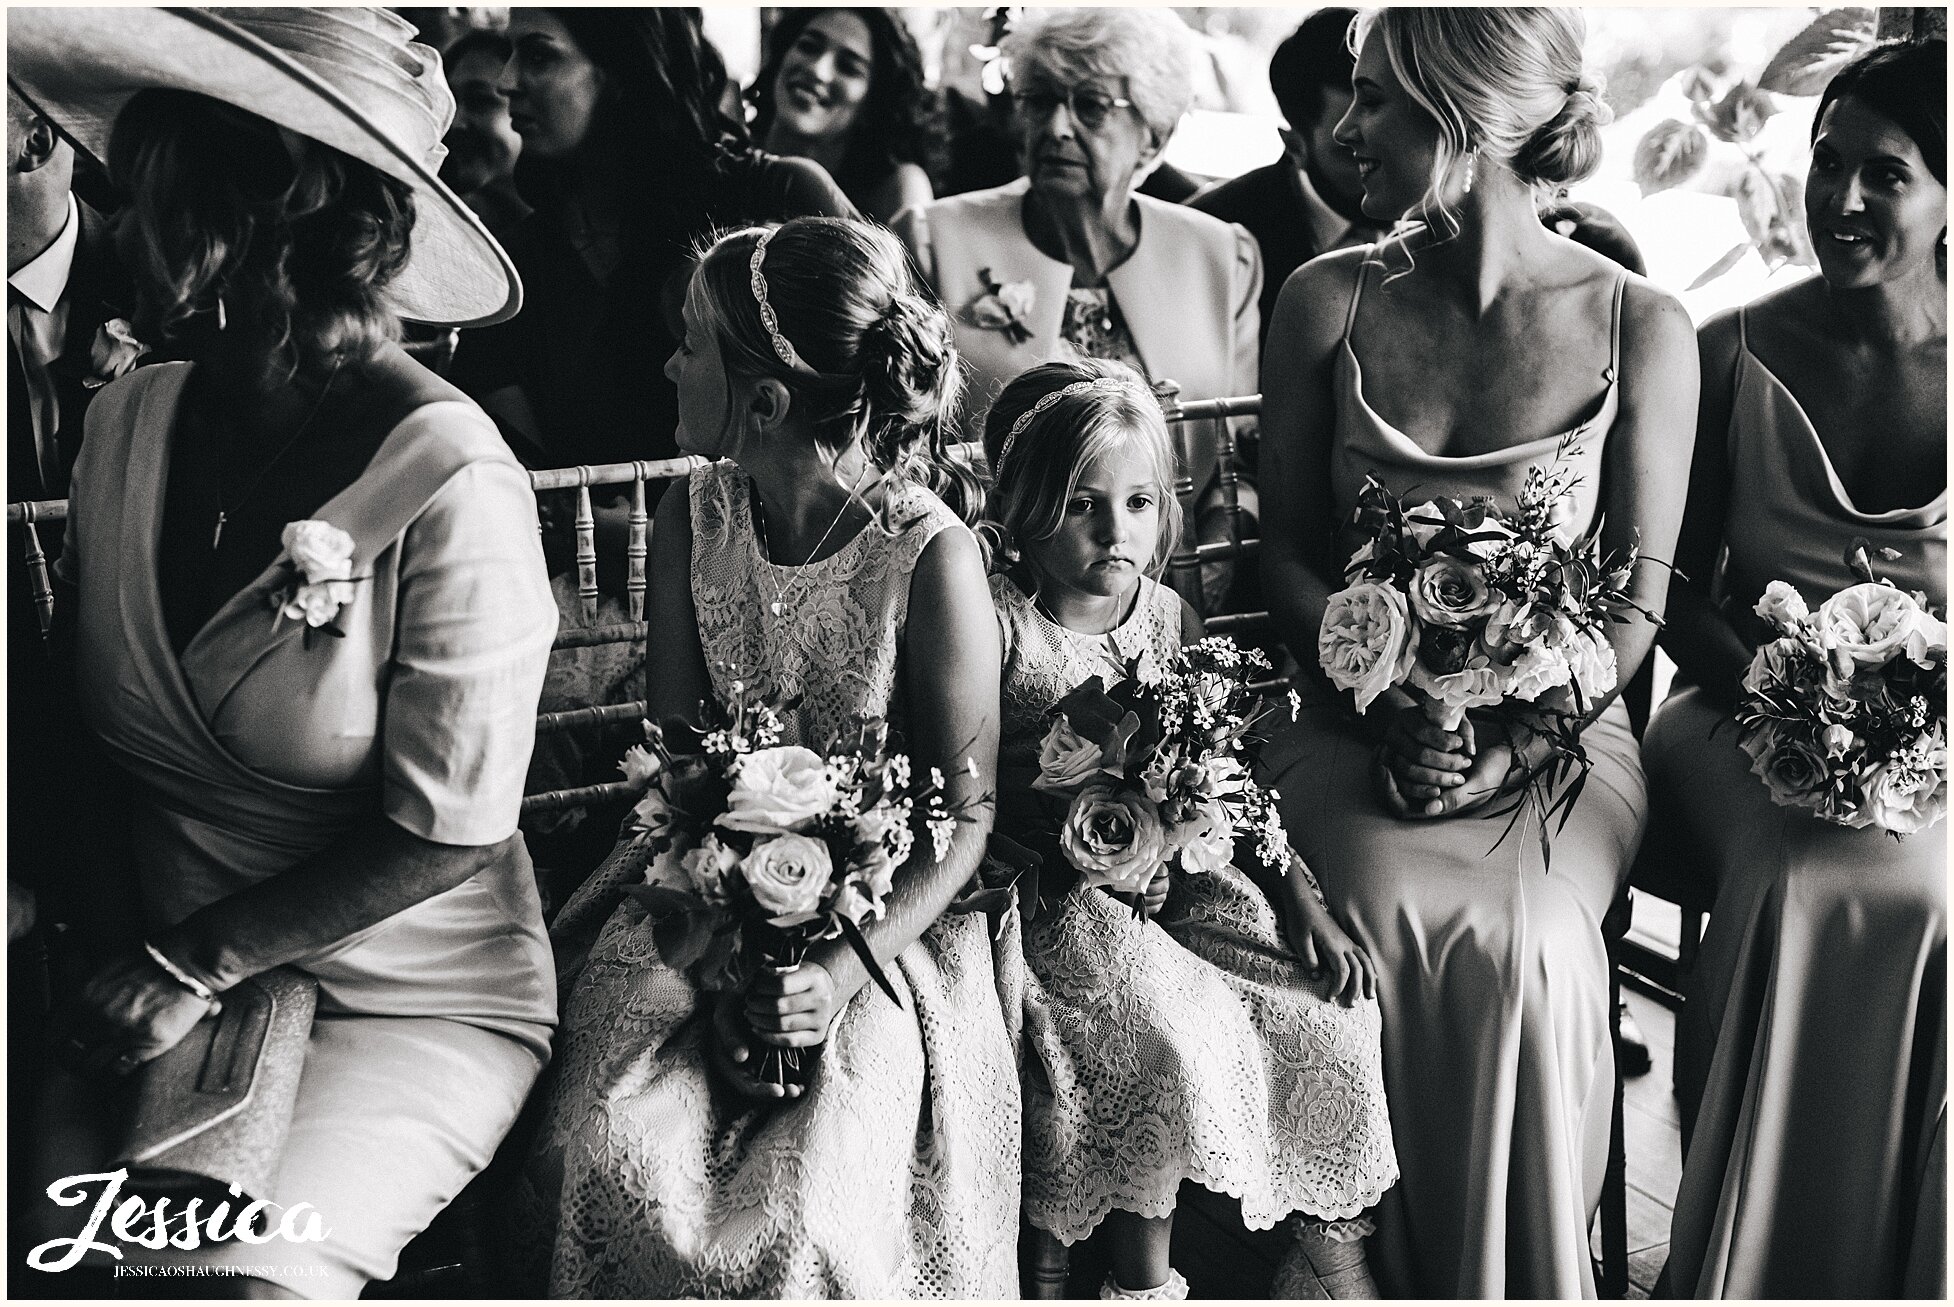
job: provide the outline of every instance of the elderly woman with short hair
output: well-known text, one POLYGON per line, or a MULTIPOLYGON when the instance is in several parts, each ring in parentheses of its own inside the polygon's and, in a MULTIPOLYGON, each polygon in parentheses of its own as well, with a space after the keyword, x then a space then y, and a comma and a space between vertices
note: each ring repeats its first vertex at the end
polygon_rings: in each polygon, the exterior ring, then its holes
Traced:
MULTIPOLYGON (((1023 179, 1002 187, 951 197, 898 215, 893 225, 956 320, 957 346, 972 369, 964 416, 968 432, 1008 380, 1039 363, 1085 356, 1125 361, 1153 381, 1174 380, 1183 399, 1252 393, 1257 385, 1261 267, 1257 245, 1244 230, 1195 211, 1137 195, 1135 188, 1155 166, 1192 96, 1192 34, 1170 9, 1078 9, 1033 19, 1004 40, 1023 179)), ((1188 455, 1196 492, 1207 487, 1216 469, 1216 444, 1207 433, 1188 455)))

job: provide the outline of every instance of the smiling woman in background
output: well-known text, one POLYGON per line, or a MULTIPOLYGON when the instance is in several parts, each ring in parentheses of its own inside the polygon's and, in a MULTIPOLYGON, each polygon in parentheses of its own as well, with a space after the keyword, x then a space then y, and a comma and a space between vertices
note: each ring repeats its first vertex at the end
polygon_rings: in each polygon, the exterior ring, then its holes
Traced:
POLYGON ((901 209, 931 201, 930 152, 939 136, 933 94, 925 84, 922 56, 903 21, 892 10, 871 8, 784 9, 768 36, 765 62, 747 94, 756 111, 751 131, 765 149, 775 154, 809 159, 822 165, 864 215, 885 224, 901 209))
POLYGON ((1858 579, 1843 559, 1856 537, 1872 546, 1876 573, 1946 609, 1946 44, 1879 51, 1843 71, 1820 97, 1804 206, 1820 274, 1709 320, 1699 335, 1704 396, 1666 645, 1686 689, 1663 704, 1645 738, 1653 823, 1715 888, 1715 904, 1677 1034, 1678 1096, 1692 1130, 1675 1211, 1668 1279, 1680 1297, 1940 1297, 1945 1294, 1946 837, 1939 823, 1897 841, 1878 828, 1850 829, 1773 802, 1729 720, 1740 680, 1767 632, 1752 608, 1773 580, 1792 584, 1812 609, 1858 579))

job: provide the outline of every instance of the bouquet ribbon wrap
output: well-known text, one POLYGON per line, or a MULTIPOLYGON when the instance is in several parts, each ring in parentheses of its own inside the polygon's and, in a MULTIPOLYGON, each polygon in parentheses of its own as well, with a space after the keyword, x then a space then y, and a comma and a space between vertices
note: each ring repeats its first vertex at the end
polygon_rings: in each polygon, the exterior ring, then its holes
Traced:
MULTIPOLYGON (((283 966, 244 981, 223 994, 221 1010, 205 1018, 180 1043, 139 1069, 129 1139, 114 1165, 130 1171, 125 1190, 150 1200, 205 1198, 207 1206, 235 1187, 246 1201, 269 1198, 291 1122, 317 1001, 317 981, 302 971, 283 966)), ((233 1211, 244 1204, 232 1198, 233 1211)))

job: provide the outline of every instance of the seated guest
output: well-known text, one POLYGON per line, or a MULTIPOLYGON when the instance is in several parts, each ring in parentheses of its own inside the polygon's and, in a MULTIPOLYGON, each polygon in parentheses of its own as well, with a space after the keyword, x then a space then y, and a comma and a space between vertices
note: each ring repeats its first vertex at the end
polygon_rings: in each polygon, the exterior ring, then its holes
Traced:
POLYGON ((449 151, 440 176, 465 200, 499 241, 509 244, 521 222, 532 210, 516 191, 513 173, 522 142, 511 125, 507 93, 499 85, 509 54, 507 38, 498 33, 476 29, 461 36, 443 55, 445 74, 456 103, 455 119, 443 141, 449 151))
MULTIPOLYGON (((120 228, 137 290, 136 330, 189 360, 139 369, 100 392, 74 477, 57 615, 69 615, 80 702, 92 730, 136 783, 134 853, 147 932, 55 998, 71 1072, 48 1092, 46 1177, 99 1174, 119 1146, 120 1078, 176 1047, 238 982, 287 964, 316 978, 319 992, 290 1124, 264 1201, 319 1214, 307 1237, 155 1247, 118 1239, 123 1263, 161 1265, 220 1295, 355 1297, 490 1159, 547 1058, 556 1017, 553 969, 516 813, 554 621, 527 478, 481 410, 402 353, 397 315, 457 325, 496 321, 519 307, 521 290, 499 247, 435 172, 450 106, 438 56, 383 9, 48 9, 9 15, 9 76, 133 198, 120 228)), ((82 1213, 43 1200, 35 1213, 73 1238, 82 1213)))
POLYGON ((1289 274, 1319 253, 1376 240, 1384 227, 1362 213, 1362 183, 1351 148, 1335 139, 1334 129, 1350 106, 1353 57, 1347 40, 1355 9, 1326 8, 1315 11, 1277 47, 1269 66, 1270 85, 1288 126, 1278 129, 1285 153, 1275 162, 1210 186, 1186 202, 1190 207, 1247 228, 1260 247, 1265 275, 1259 308, 1265 337, 1277 297, 1289 274))
POLYGON ((774 154, 811 159, 825 168, 864 215, 884 224, 901 210, 933 199, 928 165, 938 134, 934 97, 925 83, 922 56, 904 21, 893 10, 874 8, 785 8, 767 37, 767 56, 747 96, 755 108, 752 135, 774 154))
MULTIPOLYGON (((956 321, 957 345, 970 367, 971 382, 961 418, 968 437, 1005 383, 1036 363, 1081 357, 1109 358, 1129 364, 1152 381, 1174 380, 1183 400, 1254 392, 1257 385, 1260 261, 1249 233, 1200 213, 1135 194, 1136 183, 1153 167, 1192 97, 1189 32, 1171 10, 1077 9, 1035 16, 1004 38, 1024 179, 996 189, 952 197, 899 215, 895 225, 956 321)), ((1216 469, 1216 441, 1203 423, 1188 467, 1198 494, 1210 484, 1216 469)))
POLYGON ((518 189, 535 208, 511 246, 526 289, 525 312, 500 328, 464 338, 455 362, 455 380, 479 399, 532 467, 675 457, 676 389, 653 364, 672 353, 679 337, 676 323, 695 244, 719 227, 812 214, 854 216, 853 207, 818 164, 764 155, 747 144, 744 126, 723 109, 724 69, 704 39, 696 12, 674 8, 516 8, 508 32, 513 53, 504 76, 513 125, 523 141, 515 172, 518 189))
MULTIPOLYGON (((1684 689, 1663 703, 1644 738, 1655 833, 1716 893, 1677 1035, 1678 1095, 1688 1129, 1666 1277, 1678 1297, 1945 1297, 1947 828, 1940 821, 1895 840, 1877 825, 1855 830, 1772 800, 1801 793, 1793 771, 1756 775, 1731 717, 1740 682, 1771 630, 1754 610, 1773 582, 1787 582, 1811 609, 1860 579, 1844 559, 1856 540, 1866 542, 1873 570, 1945 612, 1947 576, 1945 42, 1875 52, 1840 72, 1820 98, 1804 202, 1820 273, 1707 322, 1699 334, 1704 396, 1665 643, 1684 689)), ((1908 830, 1913 800, 1940 787, 1894 787, 1884 826, 1908 830)))

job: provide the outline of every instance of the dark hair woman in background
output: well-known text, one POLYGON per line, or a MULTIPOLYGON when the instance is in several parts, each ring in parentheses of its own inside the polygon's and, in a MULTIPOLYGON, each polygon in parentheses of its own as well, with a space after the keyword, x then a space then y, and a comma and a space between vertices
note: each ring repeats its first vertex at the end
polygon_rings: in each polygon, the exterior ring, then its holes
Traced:
POLYGON ((1667 1274, 1678 1297, 1942 1297, 1945 1293, 1946 844, 1944 823, 1896 840, 1877 828, 1851 829, 1775 803, 1729 721, 1741 678, 1769 631, 1753 609, 1772 581, 1788 582, 1811 609, 1859 579, 1843 559, 1857 537, 1868 542, 1875 572, 1946 611, 1946 44, 1940 41, 1879 51, 1840 72, 1820 98, 1804 207, 1820 273, 1709 320, 1698 333, 1704 394, 1664 645, 1678 664, 1677 687, 1645 734, 1653 849, 1713 886, 1716 898, 1677 1032, 1677 1093, 1690 1129, 1667 1274))
POLYGON ((463 342, 453 375, 496 417, 527 462, 545 466, 675 457, 676 390, 656 365, 676 348, 678 315, 695 244, 716 228, 804 215, 855 216, 851 205, 818 164, 768 156, 750 147, 743 125, 726 113, 724 64, 702 35, 696 10, 649 8, 514 8, 508 33, 513 53, 504 74, 513 125, 523 141, 516 174, 518 188, 535 209, 511 249, 527 290, 526 310, 507 326, 463 342))
POLYGON ((863 214, 884 224, 903 208, 931 201, 934 153, 941 134, 934 93, 925 84, 922 56, 904 21, 892 10, 877 8, 784 8, 768 36, 764 64, 746 95, 757 111, 752 127, 755 138, 771 153, 814 160, 827 170, 863 214))

